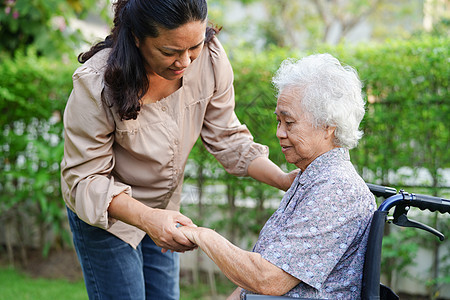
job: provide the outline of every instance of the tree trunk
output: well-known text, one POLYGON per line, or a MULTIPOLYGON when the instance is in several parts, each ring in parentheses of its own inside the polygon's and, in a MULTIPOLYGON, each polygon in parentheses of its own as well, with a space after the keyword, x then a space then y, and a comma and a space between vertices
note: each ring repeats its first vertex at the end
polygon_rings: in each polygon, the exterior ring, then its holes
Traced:
MULTIPOLYGON (((229 219, 233 220, 236 211, 235 196, 236 193, 235 188, 233 184, 228 182, 227 185, 227 195, 229 214, 229 219)), ((236 226, 235 222, 231 220, 231 223, 229 229, 229 239, 231 243, 236 244, 236 226)))

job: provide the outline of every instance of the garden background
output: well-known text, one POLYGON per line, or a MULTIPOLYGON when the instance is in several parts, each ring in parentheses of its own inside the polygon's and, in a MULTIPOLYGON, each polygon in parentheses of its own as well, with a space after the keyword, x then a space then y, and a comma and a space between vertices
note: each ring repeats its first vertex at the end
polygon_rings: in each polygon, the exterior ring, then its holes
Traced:
MULTIPOLYGON (((257 142, 270 146, 270 158, 285 170, 293 169, 285 161, 275 136, 276 122, 273 112, 276 104, 271 78, 284 58, 299 58, 312 53, 329 52, 343 62, 356 68, 364 84, 367 112, 361 126, 365 134, 358 147, 351 151, 352 162, 363 178, 368 182, 400 188, 413 192, 450 198, 450 88, 450 5, 448 1, 436 0, 397 1, 393 4, 380 0, 335 1, 312 0, 251 0, 231 1, 209 0, 210 21, 224 27, 219 35, 230 58, 235 74, 236 112, 241 121, 247 125, 257 142)), ((78 265, 73 253, 59 182, 59 165, 63 151, 62 114, 72 87, 71 75, 78 65, 76 55, 105 34, 111 21, 111 6, 108 1, 80 0, 0 0, 0 240, 0 299, 86 299, 78 265)), ((236 178, 225 173, 220 165, 206 151, 199 140, 192 152, 186 169, 182 211, 200 225, 213 228, 244 249, 251 249, 261 227, 276 207, 283 193, 247 178, 236 178)), ((410 299, 450 299, 450 244, 447 240, 441 243, 433 236, 416 230, 388 228, 383 246, 383 280, 410 299)), ((234 288, 199 250, 182 256, 182 299, 218 299, 234 288)), ((411 211, 410 216, 450 235, 450 215, 411 211)))

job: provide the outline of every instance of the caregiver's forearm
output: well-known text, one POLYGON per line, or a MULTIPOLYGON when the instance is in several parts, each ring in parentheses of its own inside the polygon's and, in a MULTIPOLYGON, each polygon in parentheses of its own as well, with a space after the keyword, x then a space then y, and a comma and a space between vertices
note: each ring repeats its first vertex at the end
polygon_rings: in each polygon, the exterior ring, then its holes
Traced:
POLYGON ((108 209, 109 216, 116 219, 137 227, 145 231, 157 245, 163 248, 181 252, 194 249, 196 246, 190 242, 187 238, 176 229, 177 224, 181 224, 185 226, 194 226, 191 220, 187 217, 176 211, 158 209, 149 207, 131 197, 125 193, 121 193, 112 199, 108 209))
POLYGON ((258 157, 251 162, 248 168, 247 172, 249 176, 259 181, 285 191, 289 188, 295 178, 296 173, 286 173, 283 171, 275 164, 269 159, 265 157, 258 157))

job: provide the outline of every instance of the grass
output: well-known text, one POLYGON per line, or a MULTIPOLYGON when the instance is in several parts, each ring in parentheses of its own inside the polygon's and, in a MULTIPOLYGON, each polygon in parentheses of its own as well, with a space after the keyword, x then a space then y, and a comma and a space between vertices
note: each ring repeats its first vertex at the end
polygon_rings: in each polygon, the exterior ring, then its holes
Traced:
POLYGON ((180 300, 207 300, 224 299, 232 293, 236 287, 236 286, 223 275, 215 274, 215 283, 216 295, 212 295, 211 290, 212 290, 211 286, 207 284, 208 280, 205 278, 204 274, 200 274, 200 282, 195 285, 190 282, 187 278, 182 277, 180 281, 180 300))
POLYGON ((12 299, 19 300, 47 300, 51 299, 78 300, 89 300, 84 286, 84 282, 71 282, 61 279, 34 279, 12 268, 0 268, 0 300, 8 300, 12 299))
MULTIPOLYGON (((68 300, 88 300, 88 298, 83 281, 72 282, 62 279, 55 279, 33 278, 13 268, 0 267, 0 300, 46 300, 53 299, 57 300, 61 299, 68 300)), ((181 295, 180 300, 191 300, 212 299, 210 293, 210 287, 206 284, 202 283, 195 287, 182 280, 181 289, 181 295)), ((232 284, 219 276, 216 285, 218 293, 224 295, 229 295, 234 288, 232 284)))

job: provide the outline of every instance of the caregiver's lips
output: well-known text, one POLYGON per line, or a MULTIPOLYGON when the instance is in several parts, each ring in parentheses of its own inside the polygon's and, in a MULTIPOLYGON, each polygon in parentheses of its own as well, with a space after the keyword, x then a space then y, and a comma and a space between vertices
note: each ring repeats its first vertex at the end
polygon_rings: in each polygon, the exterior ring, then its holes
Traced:
POLYGON ((176 75, 179 75, 183 73, 185 70, 186 69, 177 70, 173 69, 169 69, 176 75))

